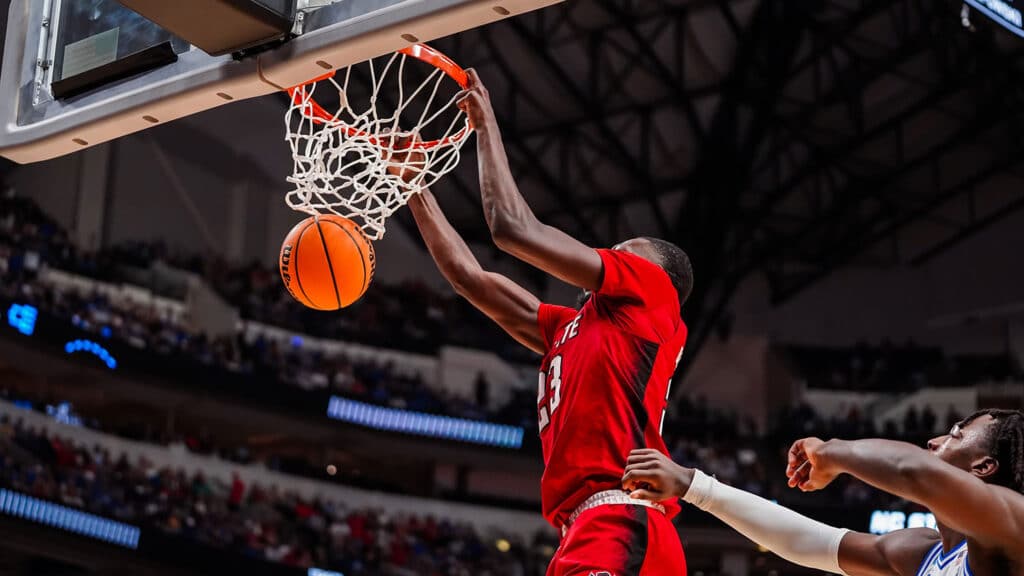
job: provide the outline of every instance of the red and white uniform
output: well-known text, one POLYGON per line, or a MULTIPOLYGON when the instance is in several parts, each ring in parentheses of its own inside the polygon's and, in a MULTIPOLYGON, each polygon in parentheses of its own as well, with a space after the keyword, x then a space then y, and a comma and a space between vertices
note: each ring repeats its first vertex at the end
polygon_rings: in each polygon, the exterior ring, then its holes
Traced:
MULTIPOLYGON (((562 528, 576 508, 594 494, 608 490, 621 490, 621 480, 629 452, 636 448, 653 448, 668 453, 660 433, 671 380, 685 344, 687 329, 681 318, 677 292, 667 274, 657 265, 637 255, 617 250, 598 250, 604 265, 602 285, 580 310, 541 304, 537 319, 547 350, 541 366, 538 403, 540 433, 546 469, 541 484, 544 517, 557 528, 562 528)), ((604 505, 587 511, 572 523, 548 571, 549 575, 605 573, 615 576, 630 574, 686 574, 682 550, 670 519, 680 511, 677 501, 665 502, 666 513, 631 505, 604 505)))

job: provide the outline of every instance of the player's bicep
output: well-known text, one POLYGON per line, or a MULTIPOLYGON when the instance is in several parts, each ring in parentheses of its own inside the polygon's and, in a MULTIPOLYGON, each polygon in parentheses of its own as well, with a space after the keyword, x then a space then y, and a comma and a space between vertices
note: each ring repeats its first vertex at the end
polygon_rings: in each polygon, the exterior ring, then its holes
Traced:
POLYGON ((984 545, 1011 547, 1019 544, 1020 535, 1024 530, 1024 496, 1006 488, 987 483, 975 476, 942 462, 922 483, 925 497, 918 500, 933 512, 939 522, 970 536, 984 545))
POLYGON ((603 263, 598 251, 556 228, 536 221, 529 229, 516 231, 495 238, 496 243, 502 250, 563 281, 586 290, 595 291, 601 286, 603 271, 603 263))
POLYGON ((840 545, 839 556, 839 567, 849 576, 897 576, 915 574, 925 556, 938 541, 937 532, 925 529, 902 530, 881 536, 850 531, 845 535, 840 545))
POLYGON ((537 316, 540 305, 539 299, 527 290, 501 274, 490 272, 482 272, 474 277, 460 292, 477 308, 493 320, 512 337, 528 348, 542 355, 546 349, 537 321, 537 316))

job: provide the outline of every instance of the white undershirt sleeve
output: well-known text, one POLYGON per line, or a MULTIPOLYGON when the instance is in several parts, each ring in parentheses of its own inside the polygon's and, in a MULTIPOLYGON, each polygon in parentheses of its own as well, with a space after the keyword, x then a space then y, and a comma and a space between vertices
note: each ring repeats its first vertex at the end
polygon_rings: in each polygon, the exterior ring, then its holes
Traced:
POLYGON ((789 561, 799 565, 832 573, 845 575, 839 565, 839 550, 841 542, 848 530, 833 527, 811 519, 756 495, 725 485, 697 470, 691 486, 683 499, 718 518, 749 539, 789 561))

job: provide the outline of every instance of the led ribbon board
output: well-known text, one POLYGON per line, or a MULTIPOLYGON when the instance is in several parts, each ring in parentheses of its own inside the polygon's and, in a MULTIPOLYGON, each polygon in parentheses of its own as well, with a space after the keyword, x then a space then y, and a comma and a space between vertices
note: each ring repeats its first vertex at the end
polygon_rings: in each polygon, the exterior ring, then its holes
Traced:
POLYGON ((137 527, 24 495, 16 492, 0 489, 0 513, 74 533, 134 550, 138 547, 141 531, 137 527))
POLYGON ((1014 4, 1019 0, 964 0, 967 4, 973 7, 1006 29, 1020 37, 1024 37, 1024 19, 1020 10, 1014 4))
POLYGON ((498 447, 509 448, 518 448, 522 445, 524 430, 520 427, 496 424, 384 407, 332 396, 328 405, 327 414, 329 418, 360 425, 375 429, 498 447))
POLYGON ((72 354, 79 352, 85 352, 94 355, 106 364, 112 370, 116 368, 117 362, 105 348, 98 344, 90 340, 81 339, 68 342, 65 346, 65 353, 72 354))

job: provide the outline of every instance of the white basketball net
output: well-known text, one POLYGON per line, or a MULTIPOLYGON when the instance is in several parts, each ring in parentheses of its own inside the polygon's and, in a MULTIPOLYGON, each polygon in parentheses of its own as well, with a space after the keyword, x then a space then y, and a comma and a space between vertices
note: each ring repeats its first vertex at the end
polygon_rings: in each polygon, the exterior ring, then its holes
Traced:
POLYGON ((454 105, 459 85, 440 69, 401 52, 338 70, 333 77, 318 80, 291 91, 292 103, 286 114, 287 140, 291 148, 294 164, 293 174, 287 180, 296 186, 285 197, 292 209, 310 214, 332 213, 355 220, 372 240, 380 239, 385 231, 385 220, 408 201, 412 194, 433 184, 457 165, 460 159, 460 149, 471 130, 465 114, 454 105), (415 143, 411 145, 398 137, 412 137, 415 143), (406 170, 406 179, 415 174, 408 183, 401 177, 402 170, 406 170), (322 107, 315 100, 333 102, 322 107), (417 88, 412 85, 426 75, 417 88))

